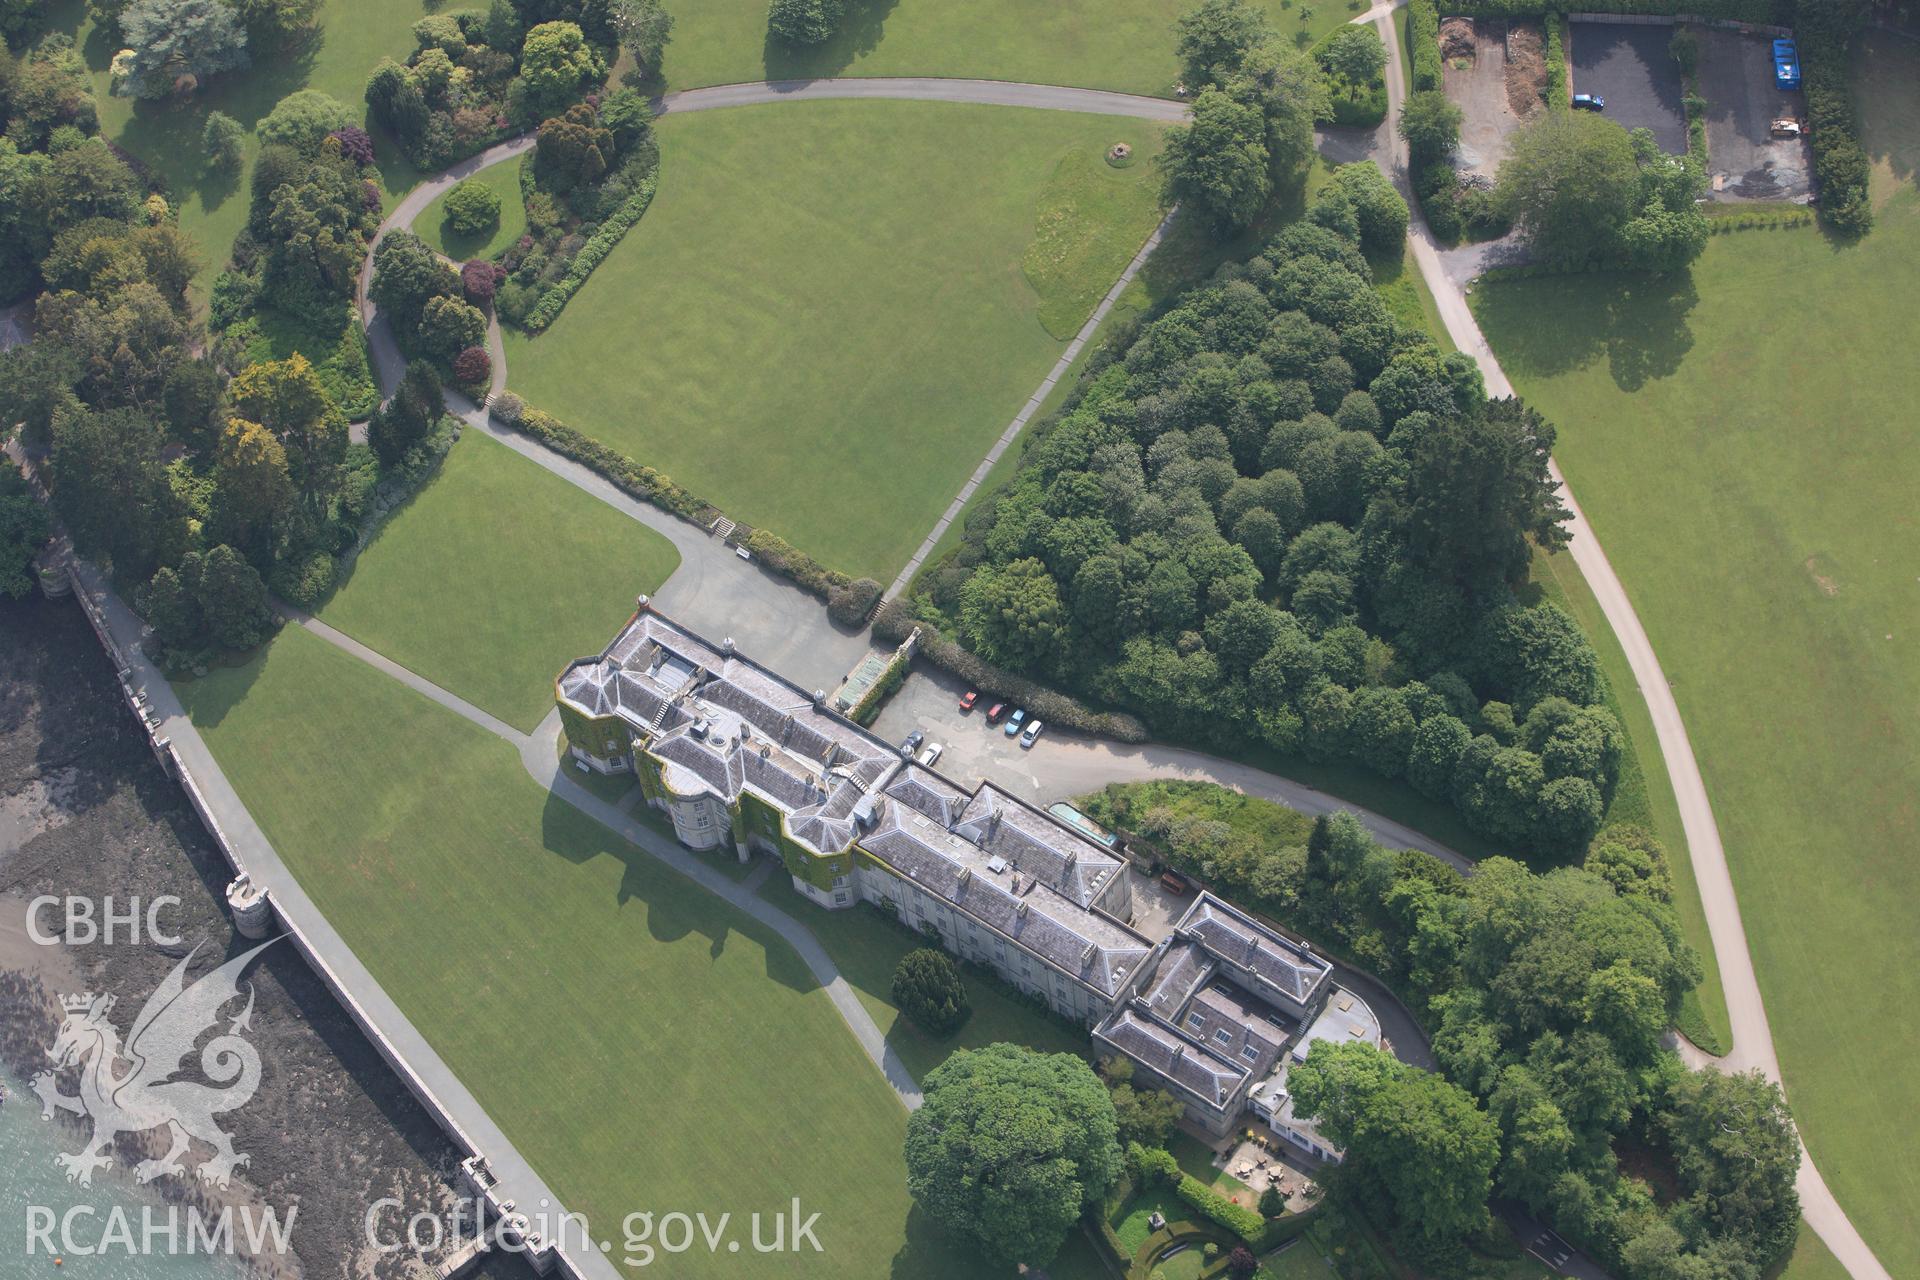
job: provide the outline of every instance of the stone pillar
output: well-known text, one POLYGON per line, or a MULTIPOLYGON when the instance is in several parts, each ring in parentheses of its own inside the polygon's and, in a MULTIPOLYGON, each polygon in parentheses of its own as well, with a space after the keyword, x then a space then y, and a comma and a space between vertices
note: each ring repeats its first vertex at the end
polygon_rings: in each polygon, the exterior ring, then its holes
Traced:
POLYGON ((244 937, 256 941, 266 939, 273 931, 273 912, 267 890, 253 884, 248 876, 243 874, 229 884, 226 890, 227 903, 232 913, 236 930, 244 937))
POLYGON ((745 840, 736 839, 735 844, 738 860, 743 865, 749 861, 751 856, 748 844, 745 840))

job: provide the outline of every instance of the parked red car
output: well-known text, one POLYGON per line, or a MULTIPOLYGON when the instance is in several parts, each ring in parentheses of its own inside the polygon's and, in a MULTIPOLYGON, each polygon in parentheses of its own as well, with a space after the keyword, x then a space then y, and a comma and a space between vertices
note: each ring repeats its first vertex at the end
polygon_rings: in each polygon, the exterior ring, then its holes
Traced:
POLYGON ((978 691, 968 691, 959 699, 958 708, 961 713, 969 713, 976 707, 979 697, 978 691))
POLYGON ((986 716, 986 724, 990 726, 995 725, 1005 718, 1010 708, 1006 703, 994 703, 988 710, 986 716))

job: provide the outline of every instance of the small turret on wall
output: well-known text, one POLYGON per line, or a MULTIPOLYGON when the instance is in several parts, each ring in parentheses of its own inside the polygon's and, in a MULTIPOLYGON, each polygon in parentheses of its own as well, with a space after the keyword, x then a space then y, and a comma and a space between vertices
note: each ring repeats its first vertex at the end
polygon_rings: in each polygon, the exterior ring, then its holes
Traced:
POLYGON ((226 898, 237 932, 249 940, 264 940, 274 932, 274 915, 268 891, 252 882, 248 875, 243 874, 227 885, 226 898))

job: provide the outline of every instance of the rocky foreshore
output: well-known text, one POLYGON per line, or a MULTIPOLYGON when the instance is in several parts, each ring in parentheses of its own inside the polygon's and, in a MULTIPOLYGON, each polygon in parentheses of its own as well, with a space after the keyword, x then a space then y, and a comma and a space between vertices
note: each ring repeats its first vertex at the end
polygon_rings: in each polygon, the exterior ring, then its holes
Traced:
MULTIPOLYGON (((191 978, 251 945, 234 933, 223 905, 229 870, 176 783, 161 770, 115 688, 113 675, 76 603, 0 600, 0 828, 0 1059, 20 1081, 43 1071, 62 1013, 57 997, 81 990, 115 994, 114 1020, 124 1034, 148 996, 190 949, 199 946, 191 978), (38 895, 145 904, 165 894, 181 900, 160 914, 163 931, 181 941, 40 945, 26 935, 26 905, 38 895)), ((446 1252, 378 1251, 367 1240, 368 1211, 378 1200, 399 1201, 382 1218, 388 1239, 416 1212, 447 1221, 457 1192, 458 1153, 291 946, 269 948, 245 975, 255 998, 247 1036, 262 1060, 259 1090, 244 1106, 219 1118, 249 1161, 225 1193, 177 1176, 159 1179, 153 1187, 179 1203, 272 1205, 283 1215, 297 1206, 290 1256, 255 1260, 258 1274, 386 1280, 417 1276, 446 1252)), ((117 1143, 116 1154, 128 1164, 160 1154, 166 1143, 158 1133, 117 1143)), ((500 1277, 532 1275, 518 1260, 498 1259, 476 1274, 500 1277)), ((61 912, 47 909, 38 920, 43 933, 61 931, 61 912)), ((33 1093, 17 1088, 5 1106, 40 1107, 33 1093)), ((187 1163, 211 1154, 197 1145, 187 1163)))

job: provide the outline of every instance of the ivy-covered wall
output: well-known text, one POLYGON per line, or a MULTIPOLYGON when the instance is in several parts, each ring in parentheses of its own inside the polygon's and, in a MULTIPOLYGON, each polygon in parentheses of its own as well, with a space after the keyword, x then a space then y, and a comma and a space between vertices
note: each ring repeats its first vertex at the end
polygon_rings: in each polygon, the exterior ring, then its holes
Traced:
POLYGON ((561 700, 558 704, 563 730, 569 743, 603 760, 614 756, 628 754, 629 736, 626 727, 617 716, 589 717, 561 700))

